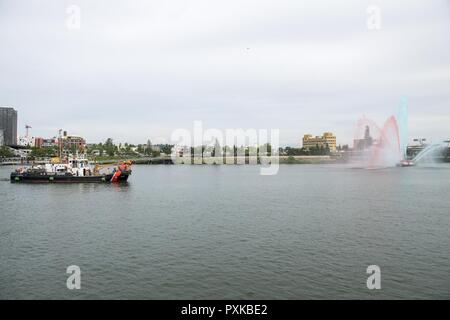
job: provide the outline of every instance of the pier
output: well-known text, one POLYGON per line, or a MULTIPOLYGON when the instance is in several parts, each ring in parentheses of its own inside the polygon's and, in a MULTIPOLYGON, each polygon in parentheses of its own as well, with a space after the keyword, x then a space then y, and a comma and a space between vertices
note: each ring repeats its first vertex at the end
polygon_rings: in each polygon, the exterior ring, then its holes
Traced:
POLYGON ((51 158, 43 157, 31 159, 27 158, 15 157, 11 158, 0 158, 0 165, 41 165, 46 164, 51 162, 51 158))

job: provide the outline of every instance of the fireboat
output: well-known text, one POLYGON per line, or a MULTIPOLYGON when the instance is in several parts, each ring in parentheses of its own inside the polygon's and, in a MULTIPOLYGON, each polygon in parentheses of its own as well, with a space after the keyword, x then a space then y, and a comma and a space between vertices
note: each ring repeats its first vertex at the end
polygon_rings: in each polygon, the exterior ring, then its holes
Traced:
POLYGON ((33 165, 29 167, 20 167, 10 174, 10 181, 14 182, 63 183, 105 183, 126 182, 131 174, 132 161, 125 161, 114 164, 101 165, 97 164, 93 167, 84 155, 68 155, 61 162, 60 157, 53 159, 51 163, 43 165, 33 165))
POLYGON ((410 167, 415 165, 414 161, 405 159, 403 160, 402 160, 396 165, 399 167, 410 167))

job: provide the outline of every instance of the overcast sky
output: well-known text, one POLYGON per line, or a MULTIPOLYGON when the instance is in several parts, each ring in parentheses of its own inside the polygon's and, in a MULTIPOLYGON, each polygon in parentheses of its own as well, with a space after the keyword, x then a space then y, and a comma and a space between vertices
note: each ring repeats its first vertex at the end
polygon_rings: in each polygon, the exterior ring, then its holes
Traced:
POLYGON ((24 124, 31 124, 33 136, 55 136, 59 128, 84 136, 90 142, 102 141, 109 137, 122 142, 144 143, 149 137, 155 143, 169 138, 172 131, 178 128, 192 128, 194 120, 202 120, 205 128, 280 128, 281 144, 299 145, 303 133, 320 134, 325 131, 334 131, 340 144, 351 143, 358 118, 364 115, 382 123, 388 116, 395 114, 402 97, 408 98, 410 136, 422 136, 433 139, 450 138, 450 0, 398 1, 364 1, 234 0, 64 1, 0 0, 0 105, 17 108, 19 116, 19 135, 24 135, 24 124), (380 30, 369 29, 367 7, 377 5, 381 10, 380 30), (80 29, 67 28, 67 23, 72 16, 65 11, 72 3, 81 9, 80 29))

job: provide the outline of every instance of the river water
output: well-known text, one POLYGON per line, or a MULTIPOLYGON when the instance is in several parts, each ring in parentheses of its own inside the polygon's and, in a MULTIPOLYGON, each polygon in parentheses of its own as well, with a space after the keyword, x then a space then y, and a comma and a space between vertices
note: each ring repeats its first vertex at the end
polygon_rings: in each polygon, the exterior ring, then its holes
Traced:
POLYGON ((320 298, 343 299, 450 298, 450 197, 450 166, 399 168, 368 170, 328 165, 281 165, 277 176, 261 176, 256 166, 196 166, 133 166, 133 174, 127 184, 12 184, 7 180, 12 167, 0 167, 0 299, 97 299, 313 299, 320 298), (66 286, 66 267, 77 264, 81 270, 81 290, 69 290, 66 286), (378 265, 381 270, 381 290, 369 290, 366 285, 368 265, 378 265))

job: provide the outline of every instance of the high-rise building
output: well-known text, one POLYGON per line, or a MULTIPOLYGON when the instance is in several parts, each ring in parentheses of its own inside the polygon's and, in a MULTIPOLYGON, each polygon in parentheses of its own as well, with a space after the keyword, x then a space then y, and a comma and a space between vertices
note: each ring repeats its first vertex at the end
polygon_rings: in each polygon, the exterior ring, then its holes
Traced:
POLYGON ((303 148, 310 149, 321 147, 325 148, 328 147, 332 153, 336 151, 336 137, 333 133, 329 132, 325 132, 322 136, 315 136, 315 137, 309 134, 305 134, 303 138, 303 148))
POLYGON ((10 107, 0 107, 0 131, 3 130, 3 141, 5 145, 17 145, 17 111, 10 107))

